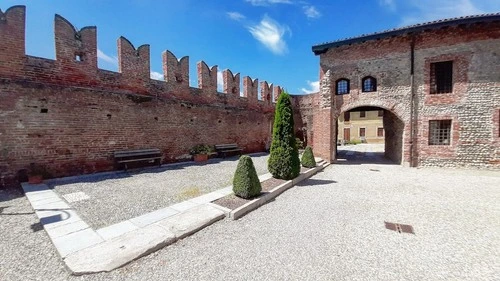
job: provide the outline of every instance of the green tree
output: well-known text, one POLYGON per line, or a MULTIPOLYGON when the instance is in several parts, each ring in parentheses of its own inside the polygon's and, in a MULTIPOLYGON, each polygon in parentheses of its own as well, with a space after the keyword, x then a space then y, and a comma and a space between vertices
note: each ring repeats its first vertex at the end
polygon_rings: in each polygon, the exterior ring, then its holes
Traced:
POLYGON ((300 172, 300 161, 295 137, 293 133, 294 129, 293 112, 289 94, 283 91, 279 97, 276 106, 273 132, 273 136, 268 163, 268 169, 274 178, 290 180, 298 176, 300 172))
POLYGON ((252 159, 248 155, 244 155, 240 157, 233 179, 233 191, 236 196, 244 198, 249 198, 254 197, 260 194, 262 189, 260 181, 258 178, 252 159))
POLYGON ((312 148, 309 146, 307 146, 302 156, 301 163, 303 167, 310 168, 316 167, 316 162, 313 155, 312 148))

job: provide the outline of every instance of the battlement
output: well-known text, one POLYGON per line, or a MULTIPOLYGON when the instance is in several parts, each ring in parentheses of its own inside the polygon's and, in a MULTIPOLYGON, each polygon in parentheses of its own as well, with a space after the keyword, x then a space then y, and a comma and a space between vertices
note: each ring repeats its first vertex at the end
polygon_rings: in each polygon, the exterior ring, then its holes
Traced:
POLYGON ((158 81, 150 79, 150 46, 146 44, 136 48, 129 40, 122 36, 117 41, 118 72, 107 71, 98 68, 97 26, 87 26, 78 30, 65 18, 56 14, 54 20, 55 60, 30 56, 25 54, 25 32, 26 10, 25 6, 13 6, 4 12, 0 11, 0 47, 2 51, 0 55, 0 76, 9 79, 45 83, 68 86, 99 88, 105 90, 132 92, 136 94, 148 95, 166 99, 184 100, 189 102, 202 104, 221 103, 232 106, 269 110, 279 94, 280 88, 263 81, 260 84, 261 99, 258 98, 259 88, 259 80, 244 76, 242 83, 242 93, 240 97, 240 74, 233 75, 230 69, 223 70, 223 92, 219 93, 217 89, 217 66, 209 67, 203 60, 197 63, 198 88, 190 87, 189 57, 185 56, 179 59, 170 51, 166 50, 162 54, 162 65, 164 77, 164 81, 158 81))

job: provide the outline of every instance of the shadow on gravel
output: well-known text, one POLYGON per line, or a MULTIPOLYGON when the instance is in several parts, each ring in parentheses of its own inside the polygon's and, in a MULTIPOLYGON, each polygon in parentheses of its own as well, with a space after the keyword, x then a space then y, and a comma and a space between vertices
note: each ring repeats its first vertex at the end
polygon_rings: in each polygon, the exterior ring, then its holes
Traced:
POLYGON ((329 180, 311 179, 307 179, 297 184, 297 186, 307 186, 314 185, 312 186, 326 185, 334 183, 337 183, 337 181, 329 180))
MULTIPOLYGON (((24 193, 21 188, 20 186, 18 187, 9 187, 1 189, 0 190, 0 202, 4 202, 8 201, 22 197, 24 197, 24 193)), ((1 211, 0 209, 0 213, 1 215, 1 211)), ((2 207, 1 205, 0 208, 2 207)))
POLYGON ((36 223, 35 223, 30 226, 30 228, 32 231, 33 232, 37 232, 43 230, 43 224, 40 222, 36 223))

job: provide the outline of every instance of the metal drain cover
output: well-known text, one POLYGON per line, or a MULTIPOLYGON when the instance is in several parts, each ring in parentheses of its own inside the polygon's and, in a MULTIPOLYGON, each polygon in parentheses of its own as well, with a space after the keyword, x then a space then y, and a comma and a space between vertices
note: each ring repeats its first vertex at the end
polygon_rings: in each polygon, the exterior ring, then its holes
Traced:
POLYGON ((388 222, 384 222, 385 224, 386 229, 387 229, 399 232, 400 233, 404 233, 415 234, 413 227, 410 225, 395 223, 388 222))

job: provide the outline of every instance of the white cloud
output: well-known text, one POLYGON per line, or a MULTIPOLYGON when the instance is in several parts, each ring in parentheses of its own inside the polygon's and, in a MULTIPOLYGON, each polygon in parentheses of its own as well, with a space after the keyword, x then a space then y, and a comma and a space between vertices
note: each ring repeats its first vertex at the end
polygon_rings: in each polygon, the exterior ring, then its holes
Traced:
POLYGON ((315 93, 319 92, 319 88, 320 84, 319 81, 311 81, 307 80, 308 88, 301 88, 302 93, 307 94, 315 93))
POLYGON ((227 16, 233 20, 240 21, 246 18, 245 16, 237 12, 226 12, 227 16))
POLYGON ((115 56, 110 56, 106 54, 99 49, 97 51, 97 57, 103 61, 107 62, 116 66, 118 65, 118 58, 115 56))
POLYGON ((321 13, 313 6, 304 6, 303 9, 305 14, 308 18, 313 19, 321 17, 321 13))
POLYGON ((151 71, 150 74, 150 78, 156 80, 164 81, 164 75, 161 73, 153 71, 151 71))
POLYGON ((254 6, 268 6, 274 4, 292 4, 292 1, 290 0, 244 0, 254 6))
POLYGON ((280 24, 269 17, 265 15, 259 24, 247 27, 252 36, 275 54, 281 55, 284 54, 288 51, 287 45, 284 39, 285 34, 288 32, 291 34, 291 32, 288 26, 280 24))
POLYGON ((223 92, 223 75, 221 70, 218 70, 217 73, 217 91, 219 92, 223 92))

